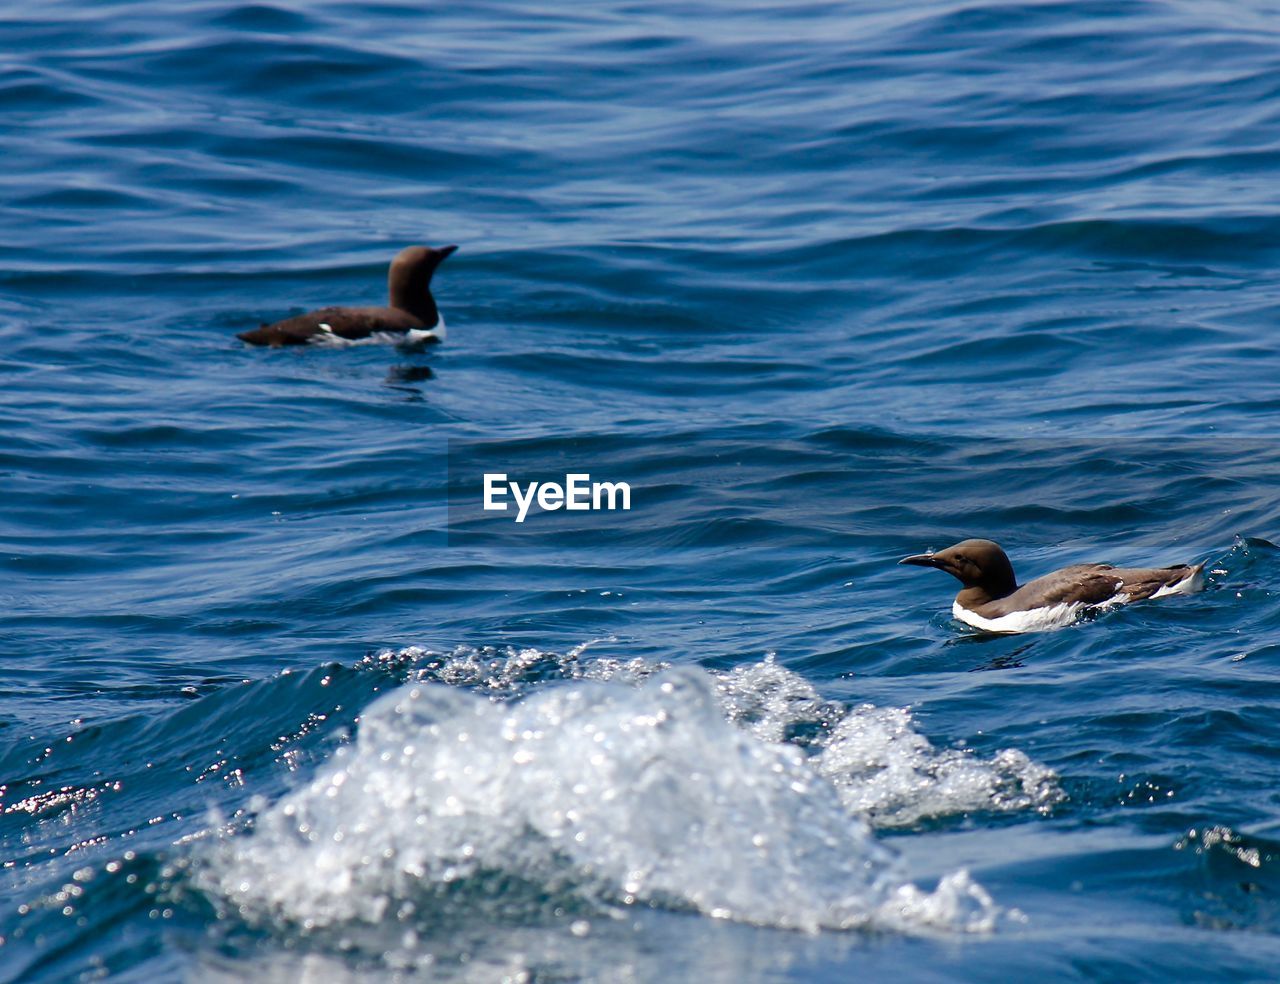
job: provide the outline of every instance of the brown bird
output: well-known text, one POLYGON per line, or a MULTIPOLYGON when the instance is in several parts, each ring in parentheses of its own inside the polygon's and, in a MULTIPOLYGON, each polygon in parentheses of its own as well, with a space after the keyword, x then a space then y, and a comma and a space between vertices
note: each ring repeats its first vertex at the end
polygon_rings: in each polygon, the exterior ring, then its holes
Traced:
POLYGON ((313 343, 339 344, 369 339, 404 342, 419 344, 443 341, 446 335, 445 325, 430 290, 430 281, 437 267, 458 248, 455 244, 439 248, 412 246, 401 250, 391 263, 388 273, 389 306, 383 307, 329 307, 292 317, 240 333, 236 337, 250 344, 275 347, 313 343))
POLYGON ((989 632, 1012 633, 1058 628, 1073 622, 1084 610, 1115 607, 1134 601, 1177 594, 1189 594, 1203 589, 1203 563, 1154 569, 1118 568, 1105 564, 1083 564, 1066 567, 1019 586, 1007 555, 997 543, 982 539, 968 539, 938 552, 908 556, 899 564, 933 567, 955 576, 963 585, 953 604, 953 616, 967 624, 989 632))

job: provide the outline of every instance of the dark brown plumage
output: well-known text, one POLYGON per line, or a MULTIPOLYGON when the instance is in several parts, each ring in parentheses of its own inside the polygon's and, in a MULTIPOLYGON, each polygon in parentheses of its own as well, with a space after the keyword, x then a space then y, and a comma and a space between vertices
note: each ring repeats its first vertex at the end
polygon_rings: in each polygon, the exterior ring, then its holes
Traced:
MULTIPOLYGON (((289 318, 238 334, 238 338, 250 344, 275 347, 310 343, 323 334, 351 341, 367 338, 377 333, 406 334, 412 331, 431 331, 441 319, 429 286, 435 269, 458 248, 451 245, 436 249, 420 246, 406 247, 393 259, 388 272, 389 307, 329 307, 289 318)), ((427 335, 422 341, 440 341, 437 335, 427 335)))
POLYGON ((1021 631, 1058 627, 1072 621, 1084 608, 1109 607, 1163 595, 1189 593, 1203 588, 1203 564, 1150 569, 1138 568, 1118 568, 1105 564, 1084 564, 1069 566, 1018 586, 1008 556, 995 542, 973 538, 934 553, 906 557, 898 563, 930 567, 945 571, 960 580, 963 586, 953 604, 953 614, 969 624, 992 631, 1021 631))

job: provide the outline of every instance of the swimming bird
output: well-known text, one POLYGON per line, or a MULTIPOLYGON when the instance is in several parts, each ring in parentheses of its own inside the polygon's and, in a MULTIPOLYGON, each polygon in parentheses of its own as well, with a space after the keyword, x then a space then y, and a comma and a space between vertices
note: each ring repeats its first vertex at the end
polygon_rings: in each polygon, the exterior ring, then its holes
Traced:
POLYGON ((1012 633, 1058 628, 1073 622, 1084 610, 1115 607, 1134 601, 1177 594, 1189 594, 1203 589, 1203 563, 1152 569, 1140 568, 1118 568, 1105 564, 1083 564, 1066 567, 1019 586, 1006 553, 998 544, 986 539, 968 539, 938 552, 907 556, 899 564, 932 567, 954 575, 963 585, 952 606, 955 618, 987 632, 1012 633))
POLYGON ((390 264, 388 275, 389 306, 383 307, 329 307, 285 319, 240 333, 236 337, 250 344, 275 347, 312 343, 340 345, 363 340, 410 342, 417 344, 443 341, 446 336, 445 325, 430 290, 431 278, 438 266, 457 249, 456 244, 438 248, 412 246, 401 250, 390 264))

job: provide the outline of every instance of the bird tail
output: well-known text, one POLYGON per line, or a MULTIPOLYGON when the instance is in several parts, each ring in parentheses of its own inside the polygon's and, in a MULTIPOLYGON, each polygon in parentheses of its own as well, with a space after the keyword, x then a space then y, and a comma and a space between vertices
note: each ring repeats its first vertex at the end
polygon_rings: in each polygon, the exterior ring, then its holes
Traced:
POLYGON ((1199 592, 1204 589, 1205 582, 1204 571, 1208 562, 1207 560, 1191 566, 1187 575, 1171 587, 1171 592, 1191 594, 1199 592))

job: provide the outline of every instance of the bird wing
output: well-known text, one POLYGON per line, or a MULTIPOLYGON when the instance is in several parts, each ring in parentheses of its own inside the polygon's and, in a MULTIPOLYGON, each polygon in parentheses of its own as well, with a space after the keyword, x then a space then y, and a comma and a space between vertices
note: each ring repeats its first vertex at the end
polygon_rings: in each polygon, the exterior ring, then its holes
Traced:
POLYGON ((1104 564, 1082 564, 1064 568, 1027 583, 1012 594, 992 603, 1002 611, 1024 610, 1066 604, 1080 604, 1091 606, 1130 602, 1149 598, 1162 591, 1168 593, 1177 585, 1179 592, 1200 589, 1196 581, 1204 565, 1183 565, 1154 569, 1124 569, 1104 564))
MULTIPOLYGON (((1148 599, 1163 589, 1171 589, 1200 576, 1204 566, 1204 563, 1197 565, 1178 565, 1166 568, 1150 569, 1116 569, 1115 574, 1124 582, 1124 592, 1132 600, 1148 599)), ((1198 590, 1200 585, 1196 585, 1189 590, 1198 590)))
POLYGON ((330 307, 291 317, 238 335, 243 340, 252 344, 278 346, 305 344, 326 333, 349 341, 365 338, 376 332, 404 332, 424 326, 420 319, 406 311, 394 308, 366 307, 360 308, 330 307))
POLYGON ((426 327, 420 319, 406 311, 389 307, 370 307, 366 308, 336 308, 319 311, 310 316, 315 318, 321 330, 348 340, 365 338, 377 332, 405 332, 411 329, 420 329, 426 327))
POLYGON ((1070 566, 1029 582, 999 601, 1002 607, 1012 610, 1030 609, 1066 604, 1102 605, 1124 592, 1124 580, 1112 565, 1098 564, 1082 564, 1070 566))

